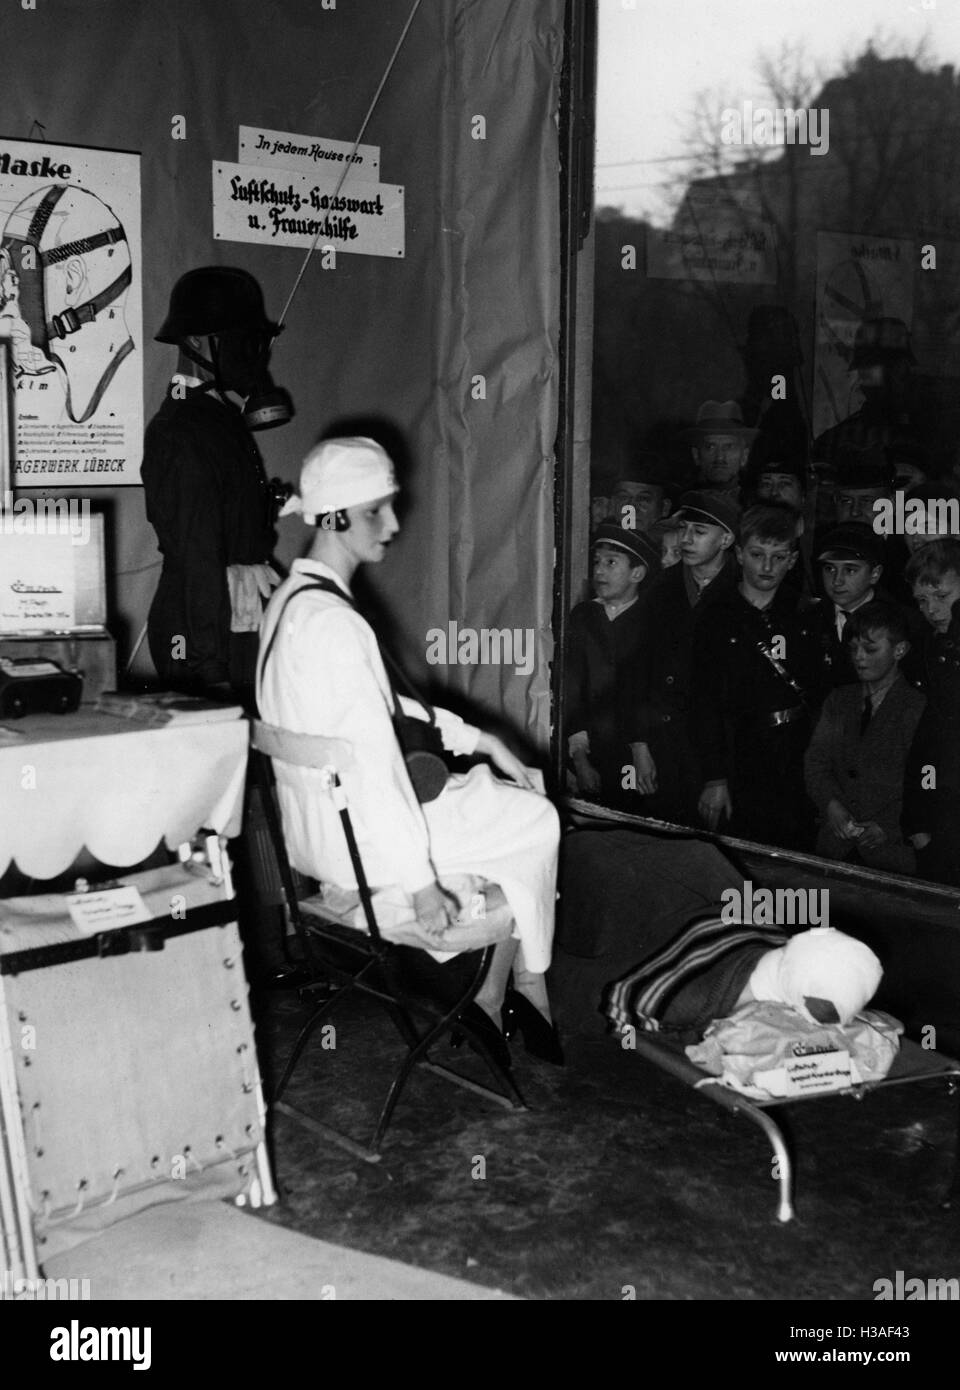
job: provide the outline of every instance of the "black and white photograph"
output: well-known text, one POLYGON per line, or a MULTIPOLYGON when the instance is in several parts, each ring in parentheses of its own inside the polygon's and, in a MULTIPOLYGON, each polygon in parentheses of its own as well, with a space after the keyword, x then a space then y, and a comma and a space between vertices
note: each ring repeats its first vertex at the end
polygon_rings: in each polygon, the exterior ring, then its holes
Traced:
POLYGON ((270 1348, 305 1302, 633 1302, 631 1329, 675 1364, 714 1371, 721 1331, 749 1369, 808 1363, 934 1367, 947 1338, 943 1305, 960 1295, 960 0, 3 0, 0 95, 0 1293, 27 1369, 85 1360, 177 1380, 195 1362, 184 1337, 201 1326, 243 1373, 244 1304, 263 1302, 270 1348))

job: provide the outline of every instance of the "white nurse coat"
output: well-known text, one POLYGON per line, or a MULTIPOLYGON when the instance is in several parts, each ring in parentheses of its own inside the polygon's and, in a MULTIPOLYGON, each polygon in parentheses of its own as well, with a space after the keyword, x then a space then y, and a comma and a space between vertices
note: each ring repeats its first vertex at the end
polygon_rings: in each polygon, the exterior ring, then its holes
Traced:
MULTIPOLYGON (((263 664, 278 617, 289 594, 321 576, 349 593, 345 584, 327 564, 302 558, 272 597, 262 623, 258 680, 260 717, 287 730, 345 740, 352 746, 352 758, 340 771, 367 879, 374 889, 397 885, 410 894, 445 875, 476 874, 499 883, 512 911, 522 956, 517 967, 542 974, 550 963, 555 908, 559 820, 547 798, 499 780, 486 763, 451 777, 439 798, 423 806, 416 800, 392 723, 393 696, 374 631, 359 613, 333 595, 316 589, 290 601, 283 611, 280 630, 263 664)), ((357 886, 338 815, 315 770, 277 762, 274 766, 290 861, 301 872, 348 889, 357 886)), ((475 750, 480 731, 449 711, 435 709, 444 746, 453 754, 469 756, 475 750)), ((404 712, 426 718, 421 706, 401 695, 404 712)))

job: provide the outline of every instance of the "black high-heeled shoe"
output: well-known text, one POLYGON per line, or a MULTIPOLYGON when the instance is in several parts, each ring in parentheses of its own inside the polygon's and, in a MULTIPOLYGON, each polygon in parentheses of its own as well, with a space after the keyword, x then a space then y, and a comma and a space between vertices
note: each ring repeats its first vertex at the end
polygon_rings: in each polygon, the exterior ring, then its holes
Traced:
POLYGON ((529 1054, 558 1066, 564 1066, 565 1060, 556 1027, 546 1019, 529 999, 511 987, 506 992, 503 1009, 503 1023, 504 1035, 508 1040, 519 1029, 525 1049, 529 1054))
MULTIPOLYGON (((498 1029, 490 1016, 478 1005, 471 1003, 464 1008, 459 1015, 460 1019, 470 1025, 475 1033, 481 1038, 489 1051, 502 1070, 509 1071, 512 1064, 510 1053, 504 1034, 498 1029)), ((451 1046, 458 1048, 466 1041, 473 1046, 472 1041, 463 1031, 456 1029, 450 1033, 451 1046)))

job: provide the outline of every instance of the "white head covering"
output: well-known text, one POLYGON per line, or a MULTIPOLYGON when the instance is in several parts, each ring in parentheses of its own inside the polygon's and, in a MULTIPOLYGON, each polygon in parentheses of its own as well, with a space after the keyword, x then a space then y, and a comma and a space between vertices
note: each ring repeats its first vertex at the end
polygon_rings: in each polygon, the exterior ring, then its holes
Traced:
POLYGON ((792 938, 784 947, 768 952, 761 958, 750 977, 749 986, 756 999, 787 1003, 811 1022, 833 1021, 814 1017, 805 1003, 808 998, 832 1002, 840 1024, 846 1024, 870 1002, 879 986, 883 972, 879 960, 870 948, 863 943, 831 927, 810 929, 792 938))
POLYGON ((383 448, 371 438, 356 437, 326 440, 314 447, 305 458, 300 474, 300 496, 294 495, 286 502, 280 512, 281 516, 297 512, 302 513, 306 524, 315 525, 317 514, 332 512, 396 493, 398 489, 393 464, 383 448))

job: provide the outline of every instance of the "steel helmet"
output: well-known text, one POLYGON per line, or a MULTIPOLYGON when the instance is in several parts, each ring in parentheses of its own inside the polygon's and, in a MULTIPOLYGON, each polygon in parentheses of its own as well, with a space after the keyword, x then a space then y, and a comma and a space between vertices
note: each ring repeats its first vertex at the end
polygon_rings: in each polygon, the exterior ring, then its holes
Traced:
POLYGON ((224 267, 201 267, 185 273, 173 287, 167 317, 155 336, 156 341, 174 344, 189 336, 204 337, 236 329, 258 330, 273 337, 279 332, 279 326, 267 319, 262 292, 257 280, 243 269, 224 267))

